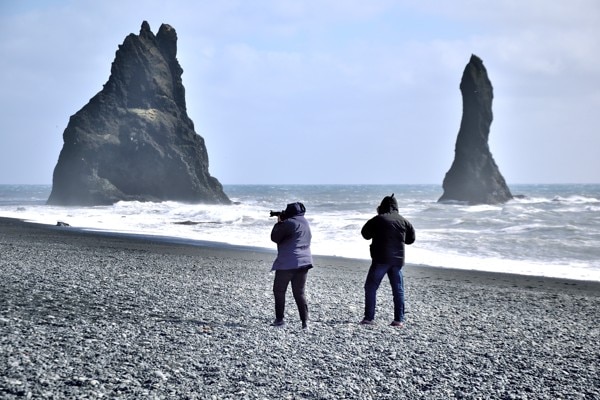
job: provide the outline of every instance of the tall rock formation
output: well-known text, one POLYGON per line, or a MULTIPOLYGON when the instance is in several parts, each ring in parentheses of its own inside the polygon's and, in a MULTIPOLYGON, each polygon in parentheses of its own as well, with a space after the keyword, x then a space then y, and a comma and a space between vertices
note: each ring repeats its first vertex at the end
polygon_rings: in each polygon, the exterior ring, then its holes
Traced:
POLYGON ((455 157, 450 169, 446 174, 443 183, 444 192, 438 202, 455 201, 467 202, 471 204, 494 204, 503 203, 513 198, 511 193, 493 158, 489 148, 488 142, 490 127, 493 117, 492 111, 493 89, 482 60, 473 54, 464 71, 460 86, 463 102, 463 110, 462 119, 455 147, 455 157))
POLYGON ((84 107, 71 117, 63 135, 64 144, 54 171, 52 191, 47 203, 55 205, 107 205, 122 200, 155 201, 171 200, 184 202, 230 204, 229 200, 218 180, 209 174, 207 150, 203 138, 196 134, 193 123, 187 114, 184 88, 181 77, 183 71, 176 57, 177 47, 177 33, 170 25, 162 24, 155 37, 148 23, 143 21, 139 35, 129 34, 117 51, 107 83, 84 107))

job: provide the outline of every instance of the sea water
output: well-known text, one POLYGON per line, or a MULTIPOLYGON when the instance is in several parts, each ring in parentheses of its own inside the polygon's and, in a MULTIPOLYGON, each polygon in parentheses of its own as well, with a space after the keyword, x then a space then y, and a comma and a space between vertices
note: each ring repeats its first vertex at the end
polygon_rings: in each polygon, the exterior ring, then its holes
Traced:
POLYGON ((600 281, 600 185, 511 185, 511 192, 524 196, 499 205, 473 205, 437 202, 443 191, 440 185, 224 185, 224 189, 235 205, 186 204, 177 202, 120 202, 110 206, 82 207, 62 207, 45 205, 51 189, 51 185, 0 185, 0 216, 53 225, 60 221, 88 230, 153 235, 188 241, 204 241, 274 250, 276 245, 270 241, 270 232, 276 218, 269 218, 269 210, 280 211, 290 202, 300 201, 305 204, 313 235, 312 254, 364 259, 367 267, 369 258, 369 242, 361 237, 360 231, 365 222, 374 215, 376 208, 383 197, 394 193, 399 202, 400 212, 415 226, 417 241, 407 248, 407 263, 453 268, 514 273, 529 275, 600 281))

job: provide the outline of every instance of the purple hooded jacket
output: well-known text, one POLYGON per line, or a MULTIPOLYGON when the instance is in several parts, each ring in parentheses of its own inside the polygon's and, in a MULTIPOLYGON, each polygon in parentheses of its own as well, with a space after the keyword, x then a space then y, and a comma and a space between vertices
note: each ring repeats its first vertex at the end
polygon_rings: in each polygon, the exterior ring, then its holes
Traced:
POLYGON ((287 270, 296 269, 312 265, 312 258, 310 246, 312 236, 308 222, 304 217, 305 209, 303 205, 299 202, 288 204, 284 212, 285 218, 284 220, 275 224, 271 233, 271 240, 277 244, 278 253, 276 258, 273 263, 272 270, 287 270))

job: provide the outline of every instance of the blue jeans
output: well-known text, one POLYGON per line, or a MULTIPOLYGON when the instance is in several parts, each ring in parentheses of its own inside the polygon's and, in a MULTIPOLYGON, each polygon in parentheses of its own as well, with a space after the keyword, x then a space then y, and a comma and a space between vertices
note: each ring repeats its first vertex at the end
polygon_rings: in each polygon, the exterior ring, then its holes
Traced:
POLYGON ((372 264, 369 270, 364 287, 365 291, 365 309, 364 320, 374 320, 376 304, 376 293, 384 276, 387 274, 391 285, 394 303, 394 320, 404 322, 404 312, 405 308, 403 280, 402 267, 398 265, 380 264, 372 264))

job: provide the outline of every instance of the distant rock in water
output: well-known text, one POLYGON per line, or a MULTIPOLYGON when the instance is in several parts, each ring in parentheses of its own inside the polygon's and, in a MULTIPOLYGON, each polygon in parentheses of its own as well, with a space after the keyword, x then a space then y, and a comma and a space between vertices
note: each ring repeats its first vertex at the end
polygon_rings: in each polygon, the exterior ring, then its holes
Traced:
POLYGON ((184 88, 181 77, 183 71, 176 58, 177 46, 177 32, 167 24, 162 24, 156 36, 151 32, 149 24, 144 20, 139 35, 129 34, 117 51, 109 79, 102 90, 71 118, 63 134, 64 144, 54 171, 52 190, 47 203, 55 205, 107 205, 123 200, 154 201, 170 200, 195 203, 231 204, 218 180, 209 174, 207 149, 203 138, 195 132, 193 123, 187 114, 184 88))
POLYGON ((488 139, 493 116, 492 111, 493 89, 482 60, 473 54, 470 61, 465 68, 460 85, 463 101, 463 112, 461 124, 455 147, 455 157, 450 169, 446 174, 443 183, 444 192, 438 202, 453 201, 467 202, 471 204, 494 204, 503 203, 513 198, 511 193, 492 156, 488 144, 488 139))

